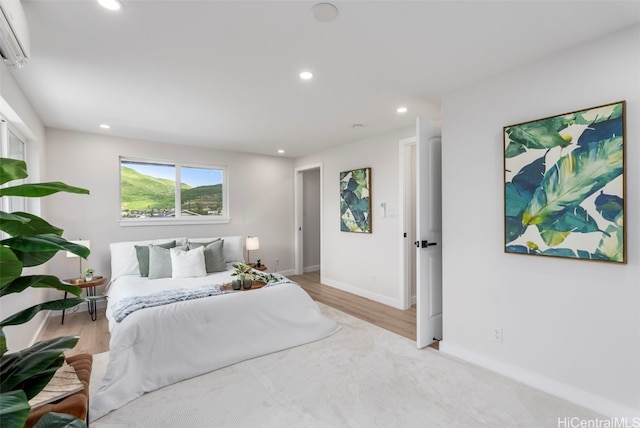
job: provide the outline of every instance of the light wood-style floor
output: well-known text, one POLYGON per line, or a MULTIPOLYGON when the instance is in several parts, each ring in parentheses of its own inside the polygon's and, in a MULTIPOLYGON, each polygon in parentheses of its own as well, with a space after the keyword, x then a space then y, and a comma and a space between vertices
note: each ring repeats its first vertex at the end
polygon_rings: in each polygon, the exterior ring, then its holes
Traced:
MULTIPOLYGON (((416 338, 416 310, 415 306, 408 310, 404 311, 324 285, 320 284, 320 271, 288 277, 297 282, 315 300, 380 327, 413 340, 416 338)), ((96 321, 92 322, 89 314, 85 311, 72 312, 67 311, 64 325, 61 325, 61 316, 50 317, 38 340, 67 335, 79 335, 80 338, 75 348, 67 352, 67 356, 85 353, 95 354, 108 351, 110 336, 104 308, 99 308, 96 321)), ((437 342, 432 347, 437 349, 437 342)))

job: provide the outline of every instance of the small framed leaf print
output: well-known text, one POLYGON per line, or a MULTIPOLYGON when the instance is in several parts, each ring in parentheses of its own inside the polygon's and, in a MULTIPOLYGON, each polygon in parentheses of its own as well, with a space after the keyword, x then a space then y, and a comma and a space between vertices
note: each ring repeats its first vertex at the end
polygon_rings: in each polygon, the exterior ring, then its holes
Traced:
POLYGON ((368 233, 372 233, 371 224, 371 168, 362 168, 340 173, 340 223, 341 231, 349 232, 368 233))
POLYGON ((505 253, 513 253, 626 263, 625 194, 625 101, 614 103, 504 127, 504 223, 505 253))

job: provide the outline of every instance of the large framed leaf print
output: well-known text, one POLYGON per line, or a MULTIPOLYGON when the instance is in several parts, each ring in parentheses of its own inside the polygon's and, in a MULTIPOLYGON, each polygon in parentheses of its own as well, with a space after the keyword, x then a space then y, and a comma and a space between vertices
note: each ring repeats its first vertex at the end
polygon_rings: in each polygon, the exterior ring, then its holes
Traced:
POLYGON ((372 233, 371 222, 371 168, 362 168, 340 173, 340 225, 341 231, 349 232, 368 233, 372 233))
POLYGON ((621 101, 570 113, 504 127, 505 253, 513 253, 626 263, 624 143, 625 125, 625 102, 621 101))

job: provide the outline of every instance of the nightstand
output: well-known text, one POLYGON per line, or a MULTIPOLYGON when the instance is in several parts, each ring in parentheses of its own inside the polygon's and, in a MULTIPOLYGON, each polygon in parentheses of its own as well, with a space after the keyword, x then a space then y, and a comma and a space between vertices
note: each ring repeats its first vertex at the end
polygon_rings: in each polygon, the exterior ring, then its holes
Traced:
MULTIPOLYGON (((90 281, 86 281, 78 282, 78 279, 68 279, 64 280, 64 281, 77 286, 81 288, 86 290, 87 297, 96 297, 96 287, 106 284, 107 278, 100 276, 96 276, 90 281)), ((96 321, 97 317, 96 305, 96 301, 97 300, 93 299, 87 302, 88 306, 88 311, 91 316, 92 321, 96 321)), ((64 308, 62 314, 62 319, 61 324, 64 324, 65 310, 64 308)), ((67 294, 69 293, 65 292, 64 297, 66 300, 67 294)))

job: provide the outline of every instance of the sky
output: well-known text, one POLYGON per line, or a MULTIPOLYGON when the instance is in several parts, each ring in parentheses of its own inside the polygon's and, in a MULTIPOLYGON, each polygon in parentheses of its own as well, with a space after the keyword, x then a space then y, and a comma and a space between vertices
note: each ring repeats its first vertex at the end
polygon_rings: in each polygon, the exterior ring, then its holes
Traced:
MULTIPOLYGON (((213 185, 222 183, 223 179, 223 171, 219 169, 212 169, 181 166, 181 181, 192 187, 197 187, 207 185, 213 185)), ((158 178, 168 179, 174 181, 175 179, 175 167, 172 165, 168 165, 144 163, 135 163, 122 161, 122 164, 142 174, 158 178)))

